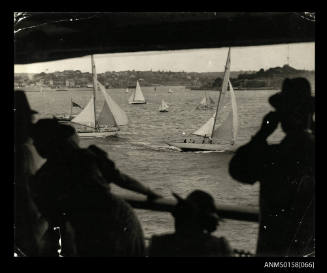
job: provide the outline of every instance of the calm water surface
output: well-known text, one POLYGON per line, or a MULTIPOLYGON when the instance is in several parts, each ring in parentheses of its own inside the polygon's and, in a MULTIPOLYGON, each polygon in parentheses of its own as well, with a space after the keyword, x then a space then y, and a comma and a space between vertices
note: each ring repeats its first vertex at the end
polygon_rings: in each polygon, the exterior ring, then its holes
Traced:
MULTIPOLYGON (((183 153, 169 147, 165 142, 174 140, 183 141, 186 135, 190 139, 190 134, 197 129, 211 117, 214 110, 194 110, 204 95, 204 91, 193 91, 180 87, 170 87, 175 93, 168 94, 169 86, 161 86, 154 92, 154 87, 143 87, 142 90, 148 104, 138 105, 128 105, 128 99, 131 93, 126 93, 124 89, 113 89, 107 90, 113 98, 127 114, 129 119, 129 124, 121 128, 118 138, 104 139, 81 139, 81 146, 86 147, 91 144, 95 144, 105 150, 120 170, 147 185, 165 197, 172 198, 171 192, 176 192, 185 198, 192 190, 201 189, 212 194, 218 204, 229 205, 237 205, 242 207, 257 208, 259 185, 243 185, 232 179, 228 172, 228 164, 233 154, 212 152, 183 153), (160 113, 158 110, 162 98, 170 105, 168 113, 160 113)), ((262 117, 272 109, 267 100, 276 90, 270 91, 235 91, 238 108, 239 126, 238 143, 246 143, 261 125, 262 117)), ((38 92, 27 92, 31 107, 39 112, 38 118, 49 117, 56 114, 70 113, 70 99, 84 107, 93 93, 89 90, 73 90, 58 92, 49 90, 42 94, 38 92)), ((231 220, 224 220, 216 232, 216 236, 225 236, 234 248, 239 248, 255 252, 257 236, 258 224, 231 220)), ((173 231, 173 219, 169 213, 136 210, 146 236, 173 231)), ((280 128, 269 138, 274 141, 280 140, 284 135, 280 128)), ((100 92, 97 96, 97 107, 99 112, 104 100, 100 92)), ((113 185, 112 192, 128 194, 128 192, 113 185)), ((206 91, 217 102, 218 92, 206 91)))

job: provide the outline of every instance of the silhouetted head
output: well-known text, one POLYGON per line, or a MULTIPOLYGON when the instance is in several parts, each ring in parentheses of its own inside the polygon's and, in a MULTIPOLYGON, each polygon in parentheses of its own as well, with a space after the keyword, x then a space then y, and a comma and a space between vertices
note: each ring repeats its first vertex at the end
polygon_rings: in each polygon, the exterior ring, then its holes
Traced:
POLYGON ((33 114, 36 114, 37 112, 31 109, 28 101, 24 92, 25 91, 18 90, 14 92, 14 110, 15 120, 16 142, 20 142, 22 143, 26 141, 30 134, 30 129, 33 119, 33 114))
POLYGON ((195 190, 184 199, 175 193, 173 194, 178 201, 178 203, 175 209, 172 213, 175 219, 175 226, 176 232, 180 231, 184 233, 209 233, 214 232, 219 224, 220 219, 218 215, 214 200, 211 195, 203 191, 199 190, 195 190))
POLYGON ((315 108, 314 98, 312 97, 310 83, 304 78, 296 78, 292 79, 285 79, 282 86, 282 91, 274 95, 269 98, 269 103, 275 108, 279 115, 282 127, 285 132, 301 130, 309 128, 311 126, 312 118, 315 108))
POLYGON ((75 130, 72 126, 61 124, 55 119, 42 119, 33 125, 32 132, 32 137, 36 148, 38 152, 41 156, 45 158, 49 158, 60 153, 64 152, 72 146, 77 147, 79 141, 75 130))

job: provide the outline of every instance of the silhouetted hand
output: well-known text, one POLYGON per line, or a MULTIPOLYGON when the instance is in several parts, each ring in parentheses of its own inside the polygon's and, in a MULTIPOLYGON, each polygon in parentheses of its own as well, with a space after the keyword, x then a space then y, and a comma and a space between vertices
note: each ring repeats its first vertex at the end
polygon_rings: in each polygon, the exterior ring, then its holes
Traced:
POLYGON ((147 195, 147 201, 151 201, 150 202, 155 200, 159 198, 162 198, 162 196, 153 192, 147 195))
POLYGON ((262 125, 260 131, 258 132, 261 136, 266 137, 270 136, 276 129, 280 120, 279 121, 279 116, 277 112, 269 112, 263 119, 262 125))

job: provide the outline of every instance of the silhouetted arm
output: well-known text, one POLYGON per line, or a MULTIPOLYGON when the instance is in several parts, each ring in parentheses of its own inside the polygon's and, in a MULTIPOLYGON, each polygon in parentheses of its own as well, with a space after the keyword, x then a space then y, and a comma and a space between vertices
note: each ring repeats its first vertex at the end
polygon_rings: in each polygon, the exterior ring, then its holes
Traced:
POLYGON ((125 174, 121 173, 120 174, 120 178, 114 181, 115 184, 123 188, 139 193, 146 195, 149 199, 153 199, 160 198, 161 196, 157 194, 148 187, 147 187, 141 183, 129 176, 125 174))
POLYGON ((231 160, 229 164, 229 172, 232 177, 237 180, 244 183, 250 184, 254 184, 261 177, 264 166, 265 160, 266 162, 265 153, 268 149, 267 141, 256 134, 249 143, 239 148, 234 156, 231 160))
POLYGON ((147 187, 133 178, 119 171, 115 166, 114 162, 109 159, 104 151, 93 145, 88 148, 97 155, 97 159, 98 165, 102 173, 105 178, 109 183, 111 182, 122 188, 129 190, 146 195, 149 199, 153 199, 160 198, 161 196, 152 191, 149 187, 147 187))
POLYGON ((253 184, 257 181, 262 177, 264 171, 265 165, 269 160, 270 154, 270 150, 266 140, 274 131, 277 127, 278 123, 278 117, 276 112, 270 112, 264 117, 263 122, 261 128, 251 140, 249 143, 239 148, 234 156, 231 160, 229 166, 229 171, 231 176, 235 179, 241 182, 249 184, 253 184))

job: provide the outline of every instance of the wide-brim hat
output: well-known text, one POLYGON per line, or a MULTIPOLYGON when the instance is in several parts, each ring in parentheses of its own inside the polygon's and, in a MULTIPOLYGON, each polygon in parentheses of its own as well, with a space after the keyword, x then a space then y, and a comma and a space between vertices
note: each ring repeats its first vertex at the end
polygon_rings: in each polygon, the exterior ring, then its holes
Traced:
POLYGON ((219 217, 218 210, 215 204, 214 200, 211 196, 211 195, 203 191, 199 190, 196 190, 191 193, 184 199, 181 196, 174 192, 172 192, 173 196, 180 202, 189 204, 190 206, 191 207, 201 212, 206 213, 215 214, 218 218, 219 222, 223 220, 219 217))
POLYGON ((24 114, 29 115, 37 114, 38 112, 30 108, 30 106, 24 91, 20 90, 18 90, 14 92, 14 102, 15 112, 24 114))
POLYGON ((309 81, 304 78, 295 78, 293 79, 285 79, 282 86, 282 91, 275 94, 271 96, 268 100, 271 105, 277 110, 282 110, 291 111, 297 108, 306 109, 307 111, 314 112, 315 106, 315 100, 311 93, 311 89, 309 81))
POLYGON ((76 133, 76 131, 73 127, 68 125, 62 124, 56 119, 40 119, 33 125, 32 130, 32 138, 39 143, 50 144, 48 145, 53 144, 55 145, 56 143, 64 140, 67 139, 76 133))

